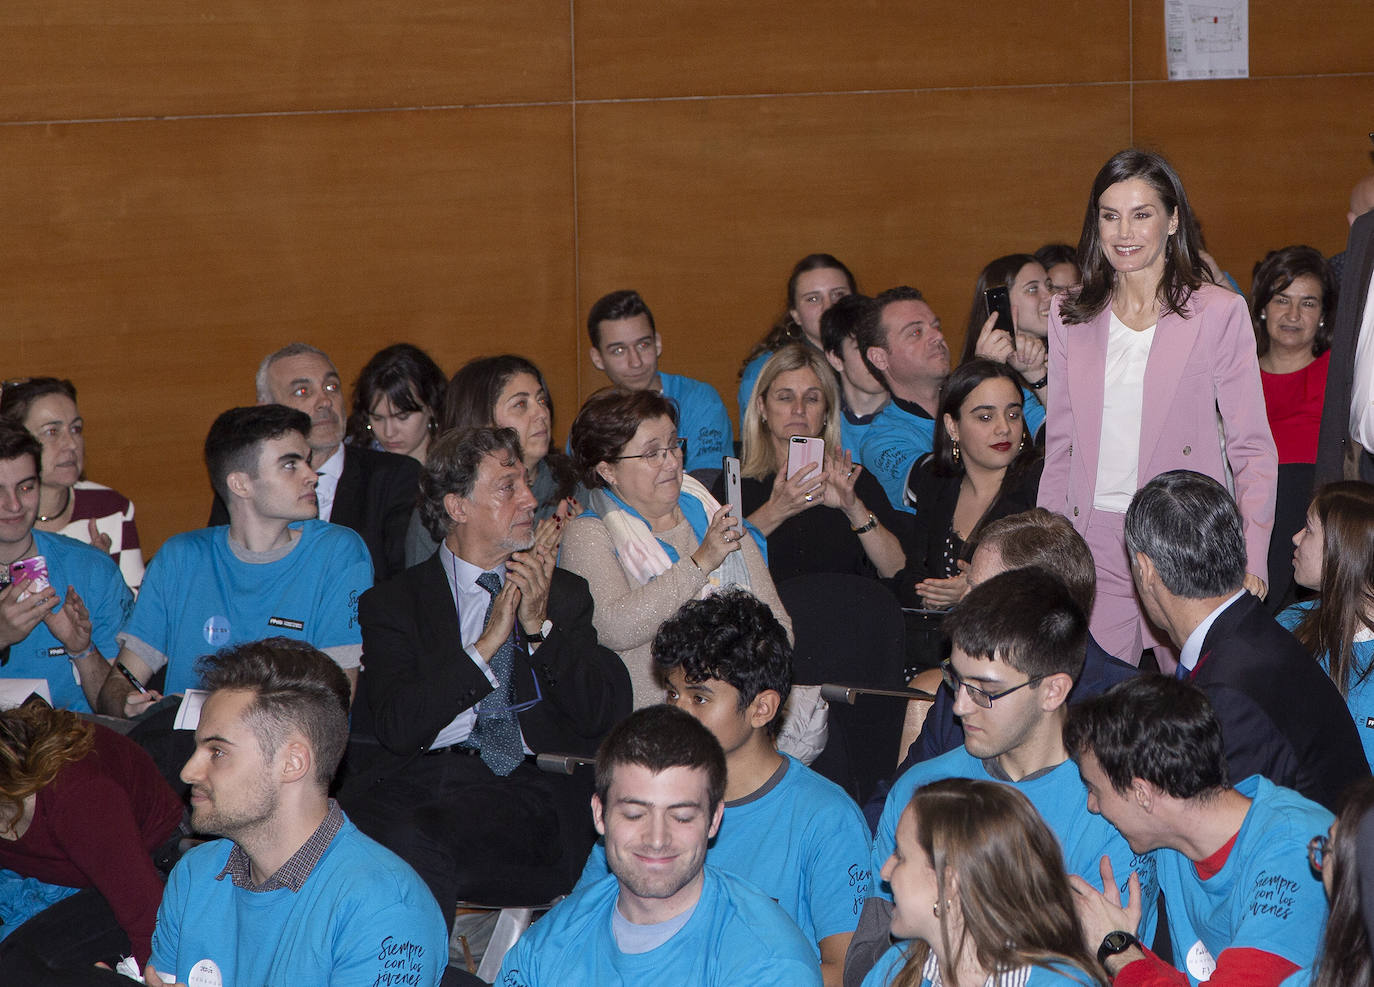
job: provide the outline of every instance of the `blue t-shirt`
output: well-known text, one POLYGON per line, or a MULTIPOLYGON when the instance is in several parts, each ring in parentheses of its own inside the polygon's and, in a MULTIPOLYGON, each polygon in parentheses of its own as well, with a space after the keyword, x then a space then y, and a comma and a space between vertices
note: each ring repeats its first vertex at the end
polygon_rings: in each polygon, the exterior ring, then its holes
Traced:
POLYGON ((547 987, 664 984, 697 987, 822 987, 822 977, 812 946, 779 905, 748 883, 707 864, 699 900, 686 924, 666 942, 642 954, 621 953, 612 931, 612 915, 620 891, 618 879, 610 875, 573 892, 531 927, 506 955, 495 984, 501 987, 547 987))
MULTIPOLYGON (((92 623, 92 642, 106 660, 114 660, 119 648, 117 635, 129 614, 134 599, 114 562, 106 553, 64 535, 34 530, 35 553, 47 560, 50 584, 57 594, 57 609, 65 602, 67 586, 73 586, 87 607, 92 623)), ((39 622, 23 640, 11 645, 9 661, 0 671, 0 677, 11 679, 46 679, 54 707, 85 713, 91 710, 65 648, 52 634, 45 623, 39 622)))
MULTIPOLYGON (((1360 681, 1347 682, 1348 691, 1345 698, 1362 743, 1367 760, 1374 764, 1374 672, 1360 681)), ((1292 632, 1318 601, 1311 600, 1292 605, 1277 616, 1277 621, 1292 632)), ((1353 648, 1356 668, 1368 668, 1374 661, 1374 639, 1353 642, 1353 648)), ((1329 672, 1328 655, 1323 654, 1317 657, 1323 668, 1329 672)))
POLYGON ((855 416, 847 409, 841 408, 841 446, 850 452, 852 460, 856 465, 862 465, 862 444, 868 432, 882 410, 866 416, 855 416))
POLYGON ((911 513, 915 512, 905 502, 904 493, 909 472, 919 458, 932 450, 935 420, 915 415, 902 409, 895 400, 889 402, 872 421, 863 438, 861 456, 864 468, 880 482, 893 508, 911 513))
POLYGON ((234 843, 219 839, 191 849, 173 869, 164 892, 152 941, 151 963, 161 972, 174 973, 179 983, 197 983, 192 970, 217 966, 223 987, 272 984, 337 985, 407 984, 433 987, 439 983, 448 962, 446 925, 433 895, 409 865, 345 821, 298 891, 285 887, 261 893, 237 887, 224 870, 234 843))
POLYGON ((676 402, 679 412, 679 435, 688 440, 684 468, 688 472, 703 469, 721 470, 723 457, 733 455, 733 431, 728 412, 716 390, 708 384, 688 377, 659 371, 662 394, 676 402))
POLYGON ((252 563, 241 560, 229 545, 227 525, 182 533, 167 541, 150 562, 132 614, 119 637, 155 671, 168 663, 164 693, 171 694, 197 686, 196 659, 231 645, 278 635, 303 640, 328 653, 345 669, 359 666, 362 634, 357 619, 358 597, 372 585, 372 565, 366 546, 358 534, 347 528, 313 519, 290 525, 301 533, 289 552, 272 562, 252 563))
POLYGON ((765 350, 748 362, 743 370, 737 394, 740 423, 745 421, 750 398, 763 367, 774 352, 765 350))
MULTIPOLYGON (((1097 981, 1084 972, 1066 963, 1052 961, 1043 965, 1037 964, 1024 968, 1025 979, 1014 977, 1008 981, 1024 987, 1059 987, 1063 985, 1078 985, 1082 987, 1095 987, 1097 981)), ((884 953, 862 981, 861 987, 889 987, 905 964, 908 941, 896 942, 884 953)), ((937 964, 932 953, 927 956, 921 987, 930 987, 937 964)))
MULTIPOLYGON (((1152 853, 1136 855, 1118 831, 1106 819, 1087 810, 1087 792, 1073 761, 1069 760, 1028 780, 1010 784, 1027 797, 1059 841, 1067 872, 1081 876, 1097 889, 1101 887, 1100 859, 1108 855, 1124 899, 1131 872, 1138 874, 1142 892, 1142 917, 1137 936, 1146 943, 1152 942, 1157 918, 1157 884, 1155 859, 1152 853)), ((888 795, 873 842, 872 869, 875 879, 872 895, 891 900, 891 887, 876 877, 894 848, 897 823, 918 787, 947 778, 1001 781, 989 774, 982 762, 961 746, 938 757, 914 765, 898 778, 888 795)))
POLYGON ((1237 790, 1253 800, 1222 869, 1206 880, 1200 879, 1194 862, 1178 851, 1164 848, 1156 852, 1160 888, 1164 895, 1175 964, 1195 986, 1210 976, 1220 952, 1229 948, 1251 948, 1278 955, 1302 968, 1313 965, 1328 907, 1321 880, 1311 872, 1305 847, 1314 835, 1325 834, 1334 816, 1325 808, 1256 774, 1235 785, 1237 790))
MULTIPOLYGON (((786 754, 785 771, 773 787, 742 800, 726 804, 719 831, 706 856, 712 866, 746 880, 778 902, 812 943, 812 951, 819 962, 819 941, 829 936, 852 933, 872 884, 869 872, 870 843, 866 824, 856 804, 841 788, 786 754)), ((579 888, 595 883, 609 874, 603 841, 596 841, 578 884, 579 888)))

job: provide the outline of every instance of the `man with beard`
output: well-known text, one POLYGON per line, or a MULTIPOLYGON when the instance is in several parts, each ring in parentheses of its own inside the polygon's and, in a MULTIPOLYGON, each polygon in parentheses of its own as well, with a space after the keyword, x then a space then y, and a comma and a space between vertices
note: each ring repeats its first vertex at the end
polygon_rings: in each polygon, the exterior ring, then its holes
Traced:
POLYGON ((145 983, 160 984, 162 973, 173 974, 178 983, 221 987, 257 983, 342 984, 403 983, 437 986, 448 960, 444 920, 423 883, 405 863, 358 831, 327 793, 347 740, 349 685, 338 665, 310 645, 280 637, 219 652, 200 663, 204 683, 210 691, 195 731, 196 750, 181 772, 191 791, 192 829, 222 837, 190 850, 172 871, 159 911, 145 983))
MULTIPOLYGON (((420 465, 411 457, 343 444, 346 418, 345 396, 339 374, 327 355, 309 344, 293 342, 263 359, 256 376, 256 396, 258 404, 282 404, 310 415, 310 466, 318 473, 318 519, 354 529, 363 539, 371 555, 377 580, 388 578, 404 569, 405 533, 413 511, 420 465)), ((228 523, 227 502, 218 490, 209 525, 228 523)))
POLYGON ((687 713, 667 705, 639 709, 614 728, 597 754, 593 820, 604 839, 609 875, 573 893, 533 926, 507 955, 496 982, 503 987, 553 987, 572 983, 601 985, 679 983, 703 987, 745 984, 757 986, 820 987, 822 982, 814 948, 778 904, 746 882, 705 863, 707 845, 720 827, 726 778, 725 756, 713 733, 687 713))

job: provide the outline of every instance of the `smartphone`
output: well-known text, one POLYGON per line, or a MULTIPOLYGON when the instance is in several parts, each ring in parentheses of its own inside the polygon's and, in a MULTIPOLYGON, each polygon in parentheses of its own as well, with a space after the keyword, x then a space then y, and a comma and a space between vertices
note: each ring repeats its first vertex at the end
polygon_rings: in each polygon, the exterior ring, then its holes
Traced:
POLYGON ((740 460, 735 457, 728 456, 723 458, 723 468, 727 501, 731 509, 731 516, 738 530, 743 531, 743 514, 740 465, 740 460))
POLYGON ((10 580, 14 582, 29 581, 29 585, 19 598, 20 603, 30 596, 48 589, 50 585, 49 578, 48 565, 45 556, 39 555, 12 563, 9 568, 10 580))
POLYGON ((787 475, 789 479, 813 463, 822 469, 824 458, 824 439, 801 436, 792 436, 789 441, 787 475))
POLYGON ((1010 336, 1014 345, 1016 337, 1012 316, 1008 288, 1002 284, 985 290, 984 294, 987 313, 990 316, 996 312, 997 320, 994 328, 1006 331, 1010 336))
POLYGON ((116 670, 123 675, 130 684, 141 694, 146 694, 148 690, 140 680, 121 662, 116 662, 115 665, 116 670))

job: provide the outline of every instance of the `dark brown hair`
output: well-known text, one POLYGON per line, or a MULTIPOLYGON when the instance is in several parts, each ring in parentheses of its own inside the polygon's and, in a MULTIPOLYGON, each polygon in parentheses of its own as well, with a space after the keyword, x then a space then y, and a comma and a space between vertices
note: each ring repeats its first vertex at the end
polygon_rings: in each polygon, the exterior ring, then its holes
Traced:
POLYGON ((1266 325, 1265 309, 1275 294, 1285 292, 1299 276, 1310 275, 1320 283, 1322 291, 1319 327, 1312 343, 1312 356, 1319 356, 1331 347, 1338 288, 1333 273, 1322 254, 1311 246, 1294 245, 1271 251, 1256 265, 1253 276, 1250 309, 1256 340, 1258 356, 1263 356, 1268 352, 1271 342, 1266 325))
POLYGON ((629 391, 617 388, 605 388, 590 396, 580 410, 571 428, 570 441, 573 464, 578 476, 588 489, 606 487, 606 482, 596 470, 598 463, 612 461, 632 438, 643 422, 666 416, 677 426, 679 419, 676 403, 655 390, 629 391))

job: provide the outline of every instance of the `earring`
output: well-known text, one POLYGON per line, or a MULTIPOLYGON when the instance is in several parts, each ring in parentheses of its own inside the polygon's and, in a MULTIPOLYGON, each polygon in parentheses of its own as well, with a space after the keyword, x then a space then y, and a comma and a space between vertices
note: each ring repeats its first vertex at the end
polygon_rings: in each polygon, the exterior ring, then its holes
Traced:
POLYGON ((1261 311, 1259 318, 1261 322, 1267 322, 1267 313, 1261 311))
POLYGON ((1319 320, 1319 324, 1318 329, 1324 328, 1325 322, 1324 323, 1324 318, 1323 318, 1319 320))
POLYGON ((961 456, 957 439, 953 440, 952 453, 952 457, 955 464, 960 464, 961 456))
POLYGON ((1027 443, 1027 431, 1023 428, 1021 439, 1018 449, 1023 451, 1026 447, 1027 443))
POLYGON ((932 907, 932 912, 934 917, 938 919, 941 917, 941 910, 940 903, 937 901, 932 907))

